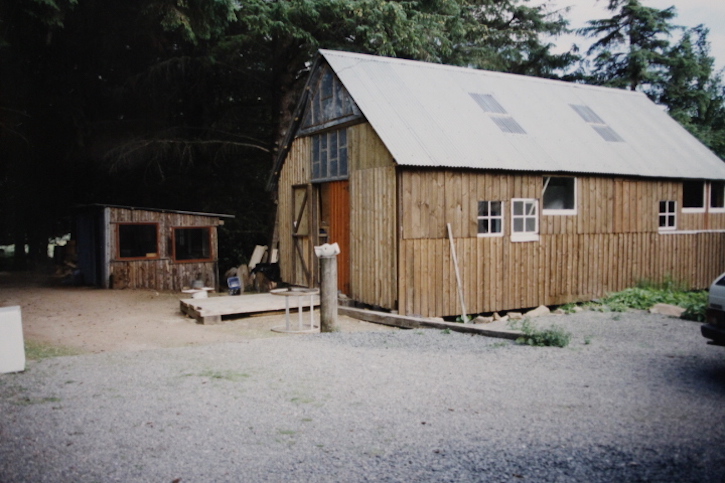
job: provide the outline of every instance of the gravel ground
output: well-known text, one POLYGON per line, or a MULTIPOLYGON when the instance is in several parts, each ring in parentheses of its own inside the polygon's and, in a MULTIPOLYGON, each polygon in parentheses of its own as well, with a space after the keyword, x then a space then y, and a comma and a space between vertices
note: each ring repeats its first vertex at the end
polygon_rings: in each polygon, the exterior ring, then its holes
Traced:
POLYGON ((0 375, 0 482, 111 482, 306 481, 317 482, 508 481, 584 482, 659 481, 725 482, 725 348, 708 346, 697 323, 638 312, 622 314, 587 312, 575 315, 535 319, 539 327, 557 323, 573 333, 572 343, 566 349, 527 347, 496 339, 430 330, 320 334, 181 348, 61 357, 30 363, 25 373, 0 375))

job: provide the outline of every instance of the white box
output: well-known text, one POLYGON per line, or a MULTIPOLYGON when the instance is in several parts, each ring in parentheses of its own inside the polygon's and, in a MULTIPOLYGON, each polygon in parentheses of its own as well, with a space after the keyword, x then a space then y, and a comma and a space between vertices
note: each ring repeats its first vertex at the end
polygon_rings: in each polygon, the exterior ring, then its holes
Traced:
POLYGON ((11 306, 9 307, 0 307, 0 373, 19 372, 25 370, 25 353, 22 326, 21 310, 20 306, 11 306))

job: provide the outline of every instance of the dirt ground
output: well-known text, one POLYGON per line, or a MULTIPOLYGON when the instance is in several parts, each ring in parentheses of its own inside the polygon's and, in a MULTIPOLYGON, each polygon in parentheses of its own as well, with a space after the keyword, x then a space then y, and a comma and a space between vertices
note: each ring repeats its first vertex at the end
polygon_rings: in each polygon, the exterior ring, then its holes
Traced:
MULTIPOLYGON (((197 324, 195 320, 184 316, 179 310, 179 301, 189 295, 148 290, 108 290, 86 287, 63 286, 46 277, 26 273, 0 272, 0 307, 17 305, 21 306, 24 336, 26 340, 55 346, 70 348, 80 352, 131 351, 226 342, 237 342, 255 338, 278 337, 304 337, 304 335, 293 335, 274 332, 270 328, 284 325, 284 313, 237 318, 214 325, 197 324)), ((338 320, 341 331, 394 330, 387 327, 342 316, 338 320)))

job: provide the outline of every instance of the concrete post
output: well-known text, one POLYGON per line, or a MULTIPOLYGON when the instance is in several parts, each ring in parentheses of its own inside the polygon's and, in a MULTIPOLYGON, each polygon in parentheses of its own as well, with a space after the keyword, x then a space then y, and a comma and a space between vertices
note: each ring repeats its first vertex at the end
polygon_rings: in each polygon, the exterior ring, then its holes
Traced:
POLYGON ((320 257, 321 278, 320 287, 320 332, 334 332, 339 330, 337 324, 338 302, 337 269, 337 255, 320 257))

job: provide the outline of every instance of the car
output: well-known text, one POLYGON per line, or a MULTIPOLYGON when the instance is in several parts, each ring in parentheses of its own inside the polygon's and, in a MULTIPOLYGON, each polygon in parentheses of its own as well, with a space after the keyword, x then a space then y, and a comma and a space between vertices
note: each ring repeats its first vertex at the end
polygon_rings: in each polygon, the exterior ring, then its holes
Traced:
POLYGON ((725 273, 723 273, 713 282, 709 289, 708 304, 706 311, 706 322, 701 328, 701 332, 704 337, 710 340, 710 344, 721 345, 725 346, 725 273))

